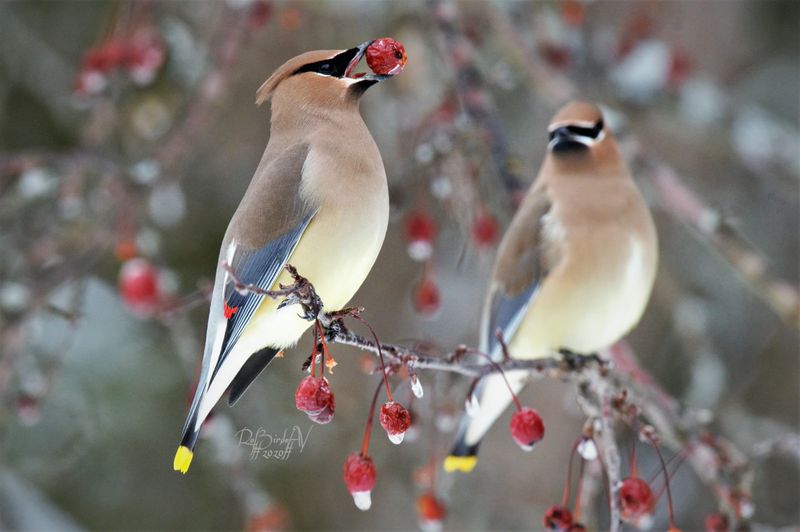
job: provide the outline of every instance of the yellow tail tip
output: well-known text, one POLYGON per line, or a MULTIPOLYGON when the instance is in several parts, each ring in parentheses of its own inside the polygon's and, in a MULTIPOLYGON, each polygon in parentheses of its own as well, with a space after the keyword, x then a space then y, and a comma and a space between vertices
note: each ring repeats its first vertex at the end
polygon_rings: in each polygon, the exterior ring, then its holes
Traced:
POLYGON ((474 469, 477 463, 477 456, 455 456, 451 455, 446 457, 443 466, 444 470, 449 473, 457 471, 468 473, 474 469))
POLYGON ((180 471, 183 475, 187 472, 191 463, 193 457, 193 453, 188 447, 184 446, 179 446, 174 457, 173 468, 176 471, 180 471))

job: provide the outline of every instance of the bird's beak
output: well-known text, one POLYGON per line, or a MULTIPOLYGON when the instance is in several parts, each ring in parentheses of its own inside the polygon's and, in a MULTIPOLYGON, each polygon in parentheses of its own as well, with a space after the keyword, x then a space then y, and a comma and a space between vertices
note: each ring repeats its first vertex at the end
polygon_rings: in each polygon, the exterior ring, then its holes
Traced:
POLYGON ((368 47, 375 41, 371 40, 363 43, 353 48, 347 50, 339 55, 352 54, 352 58, 345 69, 344 78, 355 79, 360 81, 364 80, 376 82, 391 78, 402 70, 405 64, 405 56, 402 61, 389 72, 381 75, 369 73, 358 73, 354 72, 360 61, 364 56, 368 47))
POLYGON ((589 145, 578 135, 576 135, 566 127, 559 127, 549 132, 549 142, 548 147, 550 151, 558 153, 583 151, 588 149, 589 145))

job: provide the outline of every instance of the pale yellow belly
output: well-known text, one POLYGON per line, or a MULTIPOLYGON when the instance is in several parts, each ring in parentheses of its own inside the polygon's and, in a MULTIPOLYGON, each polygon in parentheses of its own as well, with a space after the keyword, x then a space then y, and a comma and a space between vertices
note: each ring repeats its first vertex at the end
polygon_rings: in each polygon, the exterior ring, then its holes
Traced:
MULTIPOLYGON (((385 234, 388 217, 376 209, 372 212, 337 209, 321 209, 309 225, 288 262, 297 268, 299 274, 310 279, 327 310, 335 310, 344 307, 362 284, 372 267, 381 247, 385 234)), ((251 353, 266 346, 282 348, 294 345, 311 323, 298 317, 299 308, 290 306, 277 310, 278 301, 265 299, 255 313, 236 346, 236 351, 242 350, 251 353)), ((284 270, 272 288, 277 289, 279 284, 291 284, 291 277, 284 270)))
POLYGON ((639 320, 646 306, 653 283, 655 271, 653 262, 647 259, 648 251, 638 241, 632 240, 626 254, 613 254, 614 260, 594 261, 582 260, 555 270, 544 283, 508 346, 515 358, 537 358, 550 356, 562 348, 583 354, 591 354, 611 345, 627 333, 639 320))

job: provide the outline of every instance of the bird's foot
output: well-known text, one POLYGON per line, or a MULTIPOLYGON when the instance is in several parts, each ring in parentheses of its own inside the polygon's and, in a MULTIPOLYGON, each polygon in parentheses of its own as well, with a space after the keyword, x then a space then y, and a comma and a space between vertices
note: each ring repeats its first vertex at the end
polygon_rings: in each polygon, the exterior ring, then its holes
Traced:
POLYGON ((576 353, 566 348, 561 348, 558 352, 562 357, 563 363, 569 371, 576 371, 584 368, 591 363, 597 363, 601 365, 604 363, 597 353, 585 354, 576 353))

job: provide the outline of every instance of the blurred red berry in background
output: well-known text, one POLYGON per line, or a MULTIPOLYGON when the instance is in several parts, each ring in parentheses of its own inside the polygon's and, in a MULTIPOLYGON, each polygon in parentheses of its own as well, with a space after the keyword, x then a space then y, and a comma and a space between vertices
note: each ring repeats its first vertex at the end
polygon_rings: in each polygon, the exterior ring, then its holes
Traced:
POLYGON ((118 282, 119 293, 125 305, 133 312, 143 317, 151 316, 159 307, 161 299, 157 269, 144 258, 135 258, 127 261, 121 266, 118 282))

